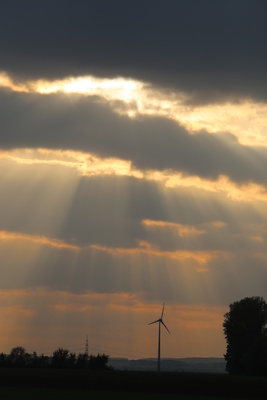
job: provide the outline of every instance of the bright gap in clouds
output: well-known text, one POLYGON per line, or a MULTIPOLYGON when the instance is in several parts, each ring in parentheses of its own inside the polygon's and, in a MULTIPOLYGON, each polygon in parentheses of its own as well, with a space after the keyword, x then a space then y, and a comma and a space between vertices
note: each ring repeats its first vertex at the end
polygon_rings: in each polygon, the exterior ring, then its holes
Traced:
POLYGON ((132 167, 131 162, 111 157, 107 158, 103 157, 102 158, 94 154, 85 153, 69 150, 57 150, 38 148, 40 149, 15 149, 7 151, 0 151, 0 159, 6 159, 18 164, 35 165, 60 166, 76 170, 80 176, 94 176, 107 175, 128 176, 132 176, 136 178, 142 178, 143 176, 142 172, 132 167))
POLYGON ((40 80, 15 83, 5 72, 0 72, 0 86, 14 91, 30 93, 50 94, 54 93, 77 94, 89 96, 97 96, 110 103, 115 112, 134 118, 145 116, 158 116, 172 119, 183 125, 194 134, 203 129, 212 134, 223 132, 229 132, 236 137, 240 144, 251 146, 267 146, 267 137, 266 133, 267 123, 267 105, 245 98, 238 101, 204 105, 195 105, 190 102, 190 96, 184 93, 171 92, 159 89, 140 81, 130 80, 125 78, 103 79, 92 76, 80 77, 71 77, 56 81, 40 80))

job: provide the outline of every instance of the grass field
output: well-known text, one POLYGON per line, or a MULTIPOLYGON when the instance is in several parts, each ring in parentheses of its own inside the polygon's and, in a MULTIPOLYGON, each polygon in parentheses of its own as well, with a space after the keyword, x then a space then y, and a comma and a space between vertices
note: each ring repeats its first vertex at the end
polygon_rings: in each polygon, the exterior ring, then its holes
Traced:
MULTIPOLYGON (((55 388, 18 388, 2 387, 0 390, 0 396, 1 400, 18 400, 16 399, 25 400, 73 400, 73 399, 77 400, 92 399, 96 400, 100 399, 133 400, 154 400, 161 400, 165 399, 174 400, 206 400, 208 396, 169 394, 163 394, 140 392, 127 392, 109 391, 71 390, 55 388)), ((208 400, 236 400, 236 398, 228 397, 209 396, 208 400)))
POLYGON ((161 373, 129 371, 104 371, 37 369, 29 369, 1 368, 0 373, 0 400, 26 399, 30 400, 34 399, 43 400, 94 399, 125 399, 130 400, 135 399, 158 400, 162 399, 193 400, 230 400, 245 399, 249 400, 266 399, 267 387, 267 378, 235 377, 224 374, 161 373))

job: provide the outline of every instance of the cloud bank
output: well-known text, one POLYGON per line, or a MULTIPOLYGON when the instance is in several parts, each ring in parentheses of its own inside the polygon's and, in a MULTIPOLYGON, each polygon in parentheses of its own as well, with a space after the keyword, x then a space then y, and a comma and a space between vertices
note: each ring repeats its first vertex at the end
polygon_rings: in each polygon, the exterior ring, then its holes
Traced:
POLYGON ((229 98, 252 97, 266 101, 266 25, 267 7, 265 1, 238 0, 234 2, 226 1, 215 2, 208 0, 200 3, 195 0, 174 2, 169 0, 165 1, 127 2, 116 0, 111 3, 105 0, 85 2, 79 0, 74 8, 72 1, 58 1, 56 6, 50 1, 38 5, 33 1, 28 1, 26 5, 18 1, 6 2, 1 6, 0 35, 0 61, 2 68, 15 76, 55 78, 88 74, 105 77, 123 76, 136 78, 157 85, 193 93, 196 102, 208 102, 229 98))
MULTIPOLYGON (((89 332, 92 349, 135 358, 154 356, 157 343, 147 325, 161 310, 162 302, 166 301, 166 323, 173 334, 163 345, 167 356, 222 356, 225 346, 222 329, 222 319, 229 303, 246 296, 258 295, 266 297, 267 185, 266 180, 267 161, 266 40, 266 3, 262 1, 127 1, 80 1, 34 2, 30 0, 25 3, 14 1, 0 4, 0 270, 1 311, 5 317, 0 333, 5 352, 15 345, 24 345, 27 349, 50 353, 57 346, 72 346, 89 332), (49 334, 43 337, 44 326, 49 334)), ((84 342, 76 347, 83 350, 84 342)))

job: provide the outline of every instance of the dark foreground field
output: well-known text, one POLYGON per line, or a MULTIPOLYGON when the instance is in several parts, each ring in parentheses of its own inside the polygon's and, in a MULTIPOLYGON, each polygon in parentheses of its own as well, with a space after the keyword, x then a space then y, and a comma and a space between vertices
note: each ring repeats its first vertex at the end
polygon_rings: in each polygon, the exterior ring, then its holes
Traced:
POLYGON ((99 371, 77 370, 31 369, 1 368, 0 373, 0 400, 25 399, 29 400, 38 398, 39 399, 60 400, 61 398, 66 400, 74 398, 78 400, 86 397, 95 399, 99 398, 134 399, 138 396, 138 400, 145 399, 151 399, 158 400, 162 398, 185 400, 196 399, 201 400, 206 398, 212 400, 223 399, 266 399, 267 393, 267 378, 233 377, 226 374, 202 374, 180 373, 163 373, 124 371, 99 371))

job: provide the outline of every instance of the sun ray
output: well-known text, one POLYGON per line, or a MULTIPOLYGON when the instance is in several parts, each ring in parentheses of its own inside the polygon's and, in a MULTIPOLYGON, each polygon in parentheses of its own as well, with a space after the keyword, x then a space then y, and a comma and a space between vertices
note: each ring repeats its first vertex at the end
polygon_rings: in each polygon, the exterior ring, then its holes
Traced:
POLYGON ((234 201, 247 202, 258 201, 263 202, 267 202, 267 190, 265 186, 251 182, 241 184, 231 181, 229 177, 221 175, 215 180, 210 180, 195 176, 187 176, 180 172, 176 172, 168 170, 158 171, 143 171, 133 167, 131 162, 119 159, 120 158, 101 157, 91 153, 66 150, 56 150, 41 148, 35 149, 16 149, 5 151, 0 151, 0 160, 8 160, 21 165, 35 165, 60 166, 76 170, 80 176, 85 176, 92 177, 108 175, 125 176, 132 177, 143 180, 155 182, 168 188, 177 189, 183 188, 192 190, 199 189, 206 192, 219 193, 234 201))
MULTIPOLYGON (((7 339, 13 327, 24 318, 30 323, 12 339, 31 337, 32 343, 38 343, 42 340, 51 345, 56 345, 53 335, 59 339, 64 337, 69 321, 73 321, 73 327, 67 337, 71 342, 87 328, 84 320, 96 323, 92 337, 98 337, 101 346, 108 342, 109 337, 98 313, 104 316, 109 329, 114 329, 113 343, 118 347, 133 320, 138 323, 138 329, 133 326, 128 339, 133 349, 144 346, 137 333, 141 325, 143 330, 151 310, 157 309, 160 297, 166 296, 177 319, 171 320, 178 333, 177 338, 183 346, 188 357, 194 338, 196 346, 191 349, 194 356, 215 352, 215 343, 223 348, 221 325, 223 307, 207 307, 203 302, 215 304, 220 300, 221 270, 227 271, 233 285, 240 288, 238 269, 232 268, 232 276, 228 265, 236 260, 226 240, 224 249, 220 242, 222 232, 238 243, 248 243, 254 250, 253 257, 263 263, 267 260, 263 249, 267 236, 258 225, 250 230, 250 234, 242 234, 233 227, 236 221, 233 215, 231 228, 224 220, 207 218, 207 206, 215 207, 227 202, 222 214, 234 214, 233 205, 251 205, 251 209, 255 208, 259 217, 266 218, 267 191, 264 184, 234 182, 227 176, 221 175, 214 179, 206 179, 172 170, 145 170, 134 168, 131 161, 112 157, 102 157, 93 153, 43 148, 24 148, 0 152, 0 158, 3 184, 12 181, 13 191, 6 191, 1 200, 4 209, 13 208, 7 225, 4 214, 0 234, 1 258, 7 261, 1 276, 8 287, 26 287, 30 297, 25 301, 25 293, 16 295, 18 301, 13 303, 1 292, 7 303, 3 307, 3 316, 12 312, 15 316, 2 336, 10 346, 11 340, 7 339), (120 246, 117 242, 110 244, 107 238, 102 241, 88 234, 83 238, 72 239, 69 235, 61 235, 82 179, 92 182, 97 177, 112 178, 116 188, 116 201, 111 208, 113 213, 102 227, 113 226, 113 237, 126 237, 131 223, 128 217, 129 210, 126 179, 116 179, 125 177, 152 184, 157 188, 163 212, 159 220, 151 213, 135 216, 139 231, 134 238, 120 246), (172 205, 184 192, 190 201, 188 215, 177 213, 177 207, 172 205), (174 236, 173 244, 157 241, 153 235, 159 231, 168 237, 174 236), (48 339, 42 336, 40 329, 46 328, 46 324, 54 327, 48 339), (198 215, 199 223, 189 224, 192 209, 198 215), (124 316, 120 333, 116 327, 116 321, 124 316), (103 282, 103 274, 111 287, 112 293, 106 293, 110 289, 103 282), (190 337, 191 330, 198 331, 197 338, 190 337), (93 286, 92 281, 96 286, 96 293, 89 293, 93 286), (39 302, 39 307, 32 306, 33 300, 39 302), (205 237, 210 239, 209 246, 205 245, 205 237), (15 272, 11 279, 7 271, 15 272), (46 296, 47 302, 40 306, 46 296), (10 224, 14 229, 5 229, 10 224), (138 312, 143 317, 138 321, 138 312), (221 340, 212 338, 216 334, 221 340), (193 301, 200 301, 195 307, 193 301), (34 293, 32 286, 38 287, 34 293)), ((14 82, 7 74, 0 74, 0 86, 6 90, 44 96, 48 94, 71 96, 96 96, 108 103, 113 111, 131 118, 161 117, 175 121, 185 127, 190 134, 197 134, 202 128, 213 135, 227 131, 236 137, 241 145, 267 147, 266 128, 266 105, 246 100, 229 103, 200 106, 194 105, 184 93, 169 93, 142 82, 120 78, 114 79, 101 79, 94 77, 72 78, 55 81, 14 82)), ((144 345, 151 350, 155 346, 149 338, 144 345)), ((167 354, 173 352, 173 345, 167 344, 167 354)), ((99 198, 98 205, 101 210, 103 198, 99 198)), ((80 224, 86 226, 81 217, 80 224)), ((177 348, 178 355, 184 354, 177 348)))

